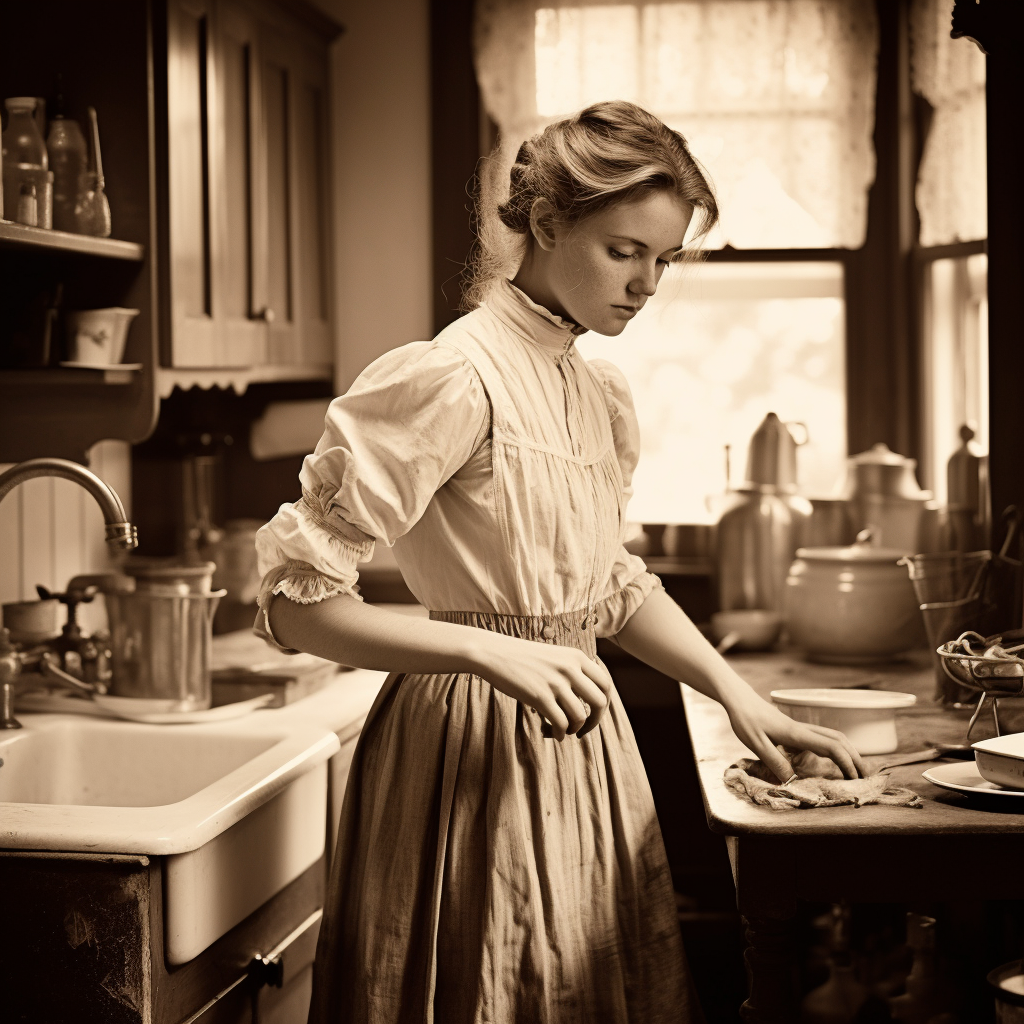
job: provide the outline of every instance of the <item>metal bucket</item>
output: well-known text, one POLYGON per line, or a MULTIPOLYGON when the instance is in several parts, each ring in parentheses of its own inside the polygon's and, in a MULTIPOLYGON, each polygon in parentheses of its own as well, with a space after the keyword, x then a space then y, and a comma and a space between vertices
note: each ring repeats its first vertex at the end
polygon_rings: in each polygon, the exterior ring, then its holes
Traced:
POLYGON ((218 604, 225 591, 210 592, 209 583, 213 567, 211 562, 202 567, 180 567, 182 571, 176 578, 171 565, 125 567, 135 579, 134 591, 119 590, 105 594, 111 636, 112 670, 111 694, 118 696, 170 701, 165 710, 188 711, 208 709, 211 704, 211 680, 212 620, 218 604))

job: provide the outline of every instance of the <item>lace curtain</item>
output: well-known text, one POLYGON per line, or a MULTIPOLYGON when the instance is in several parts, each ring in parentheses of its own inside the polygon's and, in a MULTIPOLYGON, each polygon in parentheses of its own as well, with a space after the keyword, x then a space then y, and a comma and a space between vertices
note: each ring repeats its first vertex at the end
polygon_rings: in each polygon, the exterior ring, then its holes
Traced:
POLYGON ((926 99, 934 110, 925 145, 915 194, 920 218, 920 244, 930 246, 987 238, 985 57, 974 43, 967 38, 950 39, 952 0, 914 0, 911 10, 911 62, 913 90, 926 99))
POLYGON ((743 248, 860 247, 865 238, 868 189, 874 178, 873 133, 877 31, 873 0, 689 0, 685 2, 610 3, 599 0, 477 0, 475 42, 477 74, 486 108, 499 127, 502 143, 499 160, 487 169, 495 182, 507 182, 507 170, 520 143, 548 123, 598 100, 620 98, 639 102, 683 134, 716 183, 723 223, 708 245, 743 248))

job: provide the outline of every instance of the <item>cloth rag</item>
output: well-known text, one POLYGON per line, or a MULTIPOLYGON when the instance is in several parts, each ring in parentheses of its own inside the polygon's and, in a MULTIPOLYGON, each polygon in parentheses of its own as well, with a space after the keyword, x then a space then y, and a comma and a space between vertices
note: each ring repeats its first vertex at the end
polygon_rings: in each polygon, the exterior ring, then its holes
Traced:
POLYGON ((871 804, 883 804, 908 807, 922 807, 923 803, 919 795, 909 788, 895 785, 887 774, 881 773, 864 778, 849 780, 842 778, 835 766, 819 758, 814 758, 814 764, 800 763, 796 757, 792 762, 796 774, 801 776, 785 784, 780 784, 771 769, 760 760, 744 758, 729 767, 724 774, 725 785, 739 796, 747 798, 756 804, 783 811, 807 808, 843 805, 861 806, 871 804))

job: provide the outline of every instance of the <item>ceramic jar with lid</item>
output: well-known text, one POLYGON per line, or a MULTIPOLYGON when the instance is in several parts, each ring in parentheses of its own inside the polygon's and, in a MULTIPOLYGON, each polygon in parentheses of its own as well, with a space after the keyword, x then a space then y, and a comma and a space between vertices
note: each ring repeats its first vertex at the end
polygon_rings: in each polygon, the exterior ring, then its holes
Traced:
POLYGON ((924 642, 923 625, 918 602, 905 567, 900 564, 902 550, 873 546, 869 535, 862 534, 857 543, 847 547, 799 548, 787 576, 784 597, 784 616, 790 642, 802 649, 812 660, 844 664, 861 664, 887 660, 924 642))

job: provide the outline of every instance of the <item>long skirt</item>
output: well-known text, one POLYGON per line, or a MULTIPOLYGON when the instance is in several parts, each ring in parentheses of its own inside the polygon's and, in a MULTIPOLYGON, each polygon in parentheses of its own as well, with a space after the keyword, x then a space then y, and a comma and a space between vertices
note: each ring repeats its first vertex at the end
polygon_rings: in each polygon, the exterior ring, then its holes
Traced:
MULTIPOLYGON (((543 718, 474 674, 392 674, 383 685, 360 736, 347 787, 314 972, 311 1024, 681 1024, 702 1020, 685 962, 668 864, 648 782, 631 728, 617 693, 595 731, 559 742, 544 734, 543 718)), ((431 613, 436 617, 537 640, 576 646, 595 658, 595 640, 577 616, 519 617, 473 613, 431 613)))

